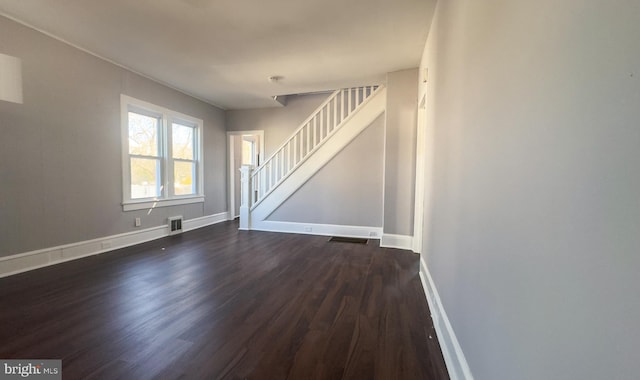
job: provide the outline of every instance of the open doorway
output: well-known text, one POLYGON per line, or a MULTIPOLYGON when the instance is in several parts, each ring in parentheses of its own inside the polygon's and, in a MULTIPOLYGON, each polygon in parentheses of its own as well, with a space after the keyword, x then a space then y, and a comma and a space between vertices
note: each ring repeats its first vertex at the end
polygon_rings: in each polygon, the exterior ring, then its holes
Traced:
POLYGON ((264 131, 259 130, 253 131, 231 131, 227 132, 228 140, 229 186, 228 208, 230 220, 237 218, 239 215, 241 186, 239 169, 243 165, 249 164, 250 165, 259 166, 263 160, 264 150, 264 131))

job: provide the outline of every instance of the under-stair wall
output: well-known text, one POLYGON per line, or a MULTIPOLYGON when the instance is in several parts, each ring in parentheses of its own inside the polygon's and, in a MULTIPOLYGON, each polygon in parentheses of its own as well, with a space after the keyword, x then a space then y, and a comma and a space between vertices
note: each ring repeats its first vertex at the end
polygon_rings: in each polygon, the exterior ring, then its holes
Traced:
MULTIPOLYGON (((385 118, 383 113, 343 150, 268 217, 266 223, 272 230, 293 232, 316 233, 323 231, 334 234, 347 231, 369 237, 372 231, 380 237, 382 228, 383 165, 384 159, 384 128, 385 118), (303 203, 306 207, 300 208, 303 203)), ((266 156, 271 155, 296 129, 304 120, 326 100, 330 93, 289 96, 286 107, 233 110, 226 112, 227 130, 264 130, 266 156)))
MULTIPOLYGON (((290 193, 270 210, 262 214, 258 222, 254 219, 252 225, 253 229, 321 234, 380 237, 382 246, 411 249, 412 242, 415 160, 415 136, 417 105, 417 85, 410 81, 417 78, 417 69, 410 69, 388 74, 383 111, 377 120, 364 128, 362 133, 318 171, 290 193), (358 174, 348 177, 344 177, 347 170, 358 174), (370 143, 381 138, 382 144, 370 143), (389 96, 389 86, 393 97, 389 96)), ((291 98, 286 107, 270 109, 227 111, 227 124, 229 129, 265 129, 267 151, 274 153, 274 142, 269 143, 269 127, 291 131, 295 130, 294 123, 310 113, 310 109, 321 103, 328 96, 307 95, 291 98)))
MULTIPOLYGON (((386 88, 378 86, 367 86, 356 89, 337 90, 316 110, 312 113, 280 148, 258 168, 254 168, 250 173, 248 168, 242 174, 244 179, 251 182, 244 186, 240 225, 242 229, 283 230, 282 223, 297 223, 274 221, 287 213, 286 208, 280 211, 277 217, 268 220, 273 213, 340 153, 377 119, 380 126, 384 123, 382 117, 386 103, 386 88)), ((381 236, 382 184, 381 177, 383 148, 381 126, 374 133, 378 131, 377 144, 364 143, 364 152, 358 153, 358 160, 367 159, 367 147, 375 152, 381 159, 368 171, 376 178, 369 179, 363 183, 376 183, 372 191, 374 203, 368 206, 377 210, 369 214, 374 216, 364 222, 365 226, 339 225, 348 228, 341 233, 327 228, 327 223, 309 223, 315 225, 301 227, 299 232, 316 233, 337 234, 353 236, 362 235, 377 237, 381 236)), ((362 182, 351 191, 339 191, 333 193, 341 198, 357 197, 362 185, 362 182)), ((339 176, 326 175, 330 179, 321 182, 325 185, 342 184, 339 176)), ((323 193, 319 193, 312 197, 311 202, 316 206, 323 193)), ((343 224, 345 220, 357 220, 348 216, 341 218, 343 224)), ((353 217, 363 217, 356 210, 353 217)), ((315 213, 316 222, 319 214, 322 219, 323 213, 315 213)), ((285 231, 296 232, 287 227, 285 231)), ((327 205, 335 208, 335 203, 327 205)), ((357 172, 366 172, 358 168, 357 172)), ((326 200, 331 203, 331 196, 326 200)))
POLYGON ((381 115, 358 136, 268 217, 267 221, 280 223, 271 223, 272 227, 283 227, 287 222, 290 226, 301 225, 313 228, 313 225, 320 224, 336 226, 353 226, 372 227, 376 232, 382 225, 383 180, 384 146, 384 115, 381 115))

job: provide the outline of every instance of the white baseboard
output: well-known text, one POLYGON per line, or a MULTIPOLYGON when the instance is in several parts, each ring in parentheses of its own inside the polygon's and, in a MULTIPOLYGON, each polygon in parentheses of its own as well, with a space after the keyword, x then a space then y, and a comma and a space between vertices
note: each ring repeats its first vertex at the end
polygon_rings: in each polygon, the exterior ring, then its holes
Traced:
POLYGON ((438 339, 451 380, 474 380, 465 357, 442 304, 438 293, 432 278, 425 263, 421 257, 420 264, 420 277, 431 313, 432 318, 438 339))
POLYGON ((275 221, 265 220, 267 221, 253 222, 250 229, 261 231, 316 235, 325 236, 336 236, 375 239, 380 239, 380 246, 384 248, 393 248, 411 250, 412 248, 413 240, 411 236, 401 235, 383 234, 383 229, 379 227, 354 226, 291 222, 275 221))
POLYGON ((382 227, 377 227, 355 226, 323 224, 288 222, 274 221, 263 221, 252 223, 251 230, 274 232, 305 234, 314 235, 350 237, 372 239, 380 239, 382 232, 382 227))
POLYGON ((394 248, 408 250, 413 250, 413 237, 405 235, 383 234, 381 239, 380 246, 384 248, 394 248))
POLYGON ((188 231, 219 223, 229 220, 228 217, 228 212, 223 212, 221 213, 215 214, 197 218, 186 220, 183 221, 183 231, 188 231))
MULTIPOLYGON (((150 228, 69 244, 22 253, 4 257, 0 257, 0 278, 64 262, 102 253, 161 238, 169 235, 168 226, 158 226, 150 228)), ((227 212, 183 221, 183 230, 188 231, 227 220, 227 212)))

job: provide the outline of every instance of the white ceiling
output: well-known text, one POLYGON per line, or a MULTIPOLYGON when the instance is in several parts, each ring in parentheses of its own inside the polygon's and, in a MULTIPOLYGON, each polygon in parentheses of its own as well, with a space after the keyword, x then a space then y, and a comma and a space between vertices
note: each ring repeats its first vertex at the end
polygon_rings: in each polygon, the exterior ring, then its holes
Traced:
POLYGON ((312 92, 385 81, 385 73, 418 66, 427 35, 435 0, 54 0, 0 0, 0 13, 201 99, 227 109, 277 106, 270 96, 312 92), (282 81, 271 83, 266 79, 274 75, 283 76, 282 81))

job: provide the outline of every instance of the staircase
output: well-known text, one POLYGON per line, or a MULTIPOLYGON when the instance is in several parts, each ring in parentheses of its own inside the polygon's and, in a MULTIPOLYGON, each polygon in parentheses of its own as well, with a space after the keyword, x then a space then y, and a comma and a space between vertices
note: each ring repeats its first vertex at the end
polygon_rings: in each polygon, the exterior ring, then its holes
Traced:
POLYGON ((240 213, 240 229, 262 229, 261 224, 286 200, 339 152, 354 139, 384 111, 386 106, 386 88, 377 85, 335 90, 274 153, 257 168, 247 165, 241 168, 242 191, 240 213))

